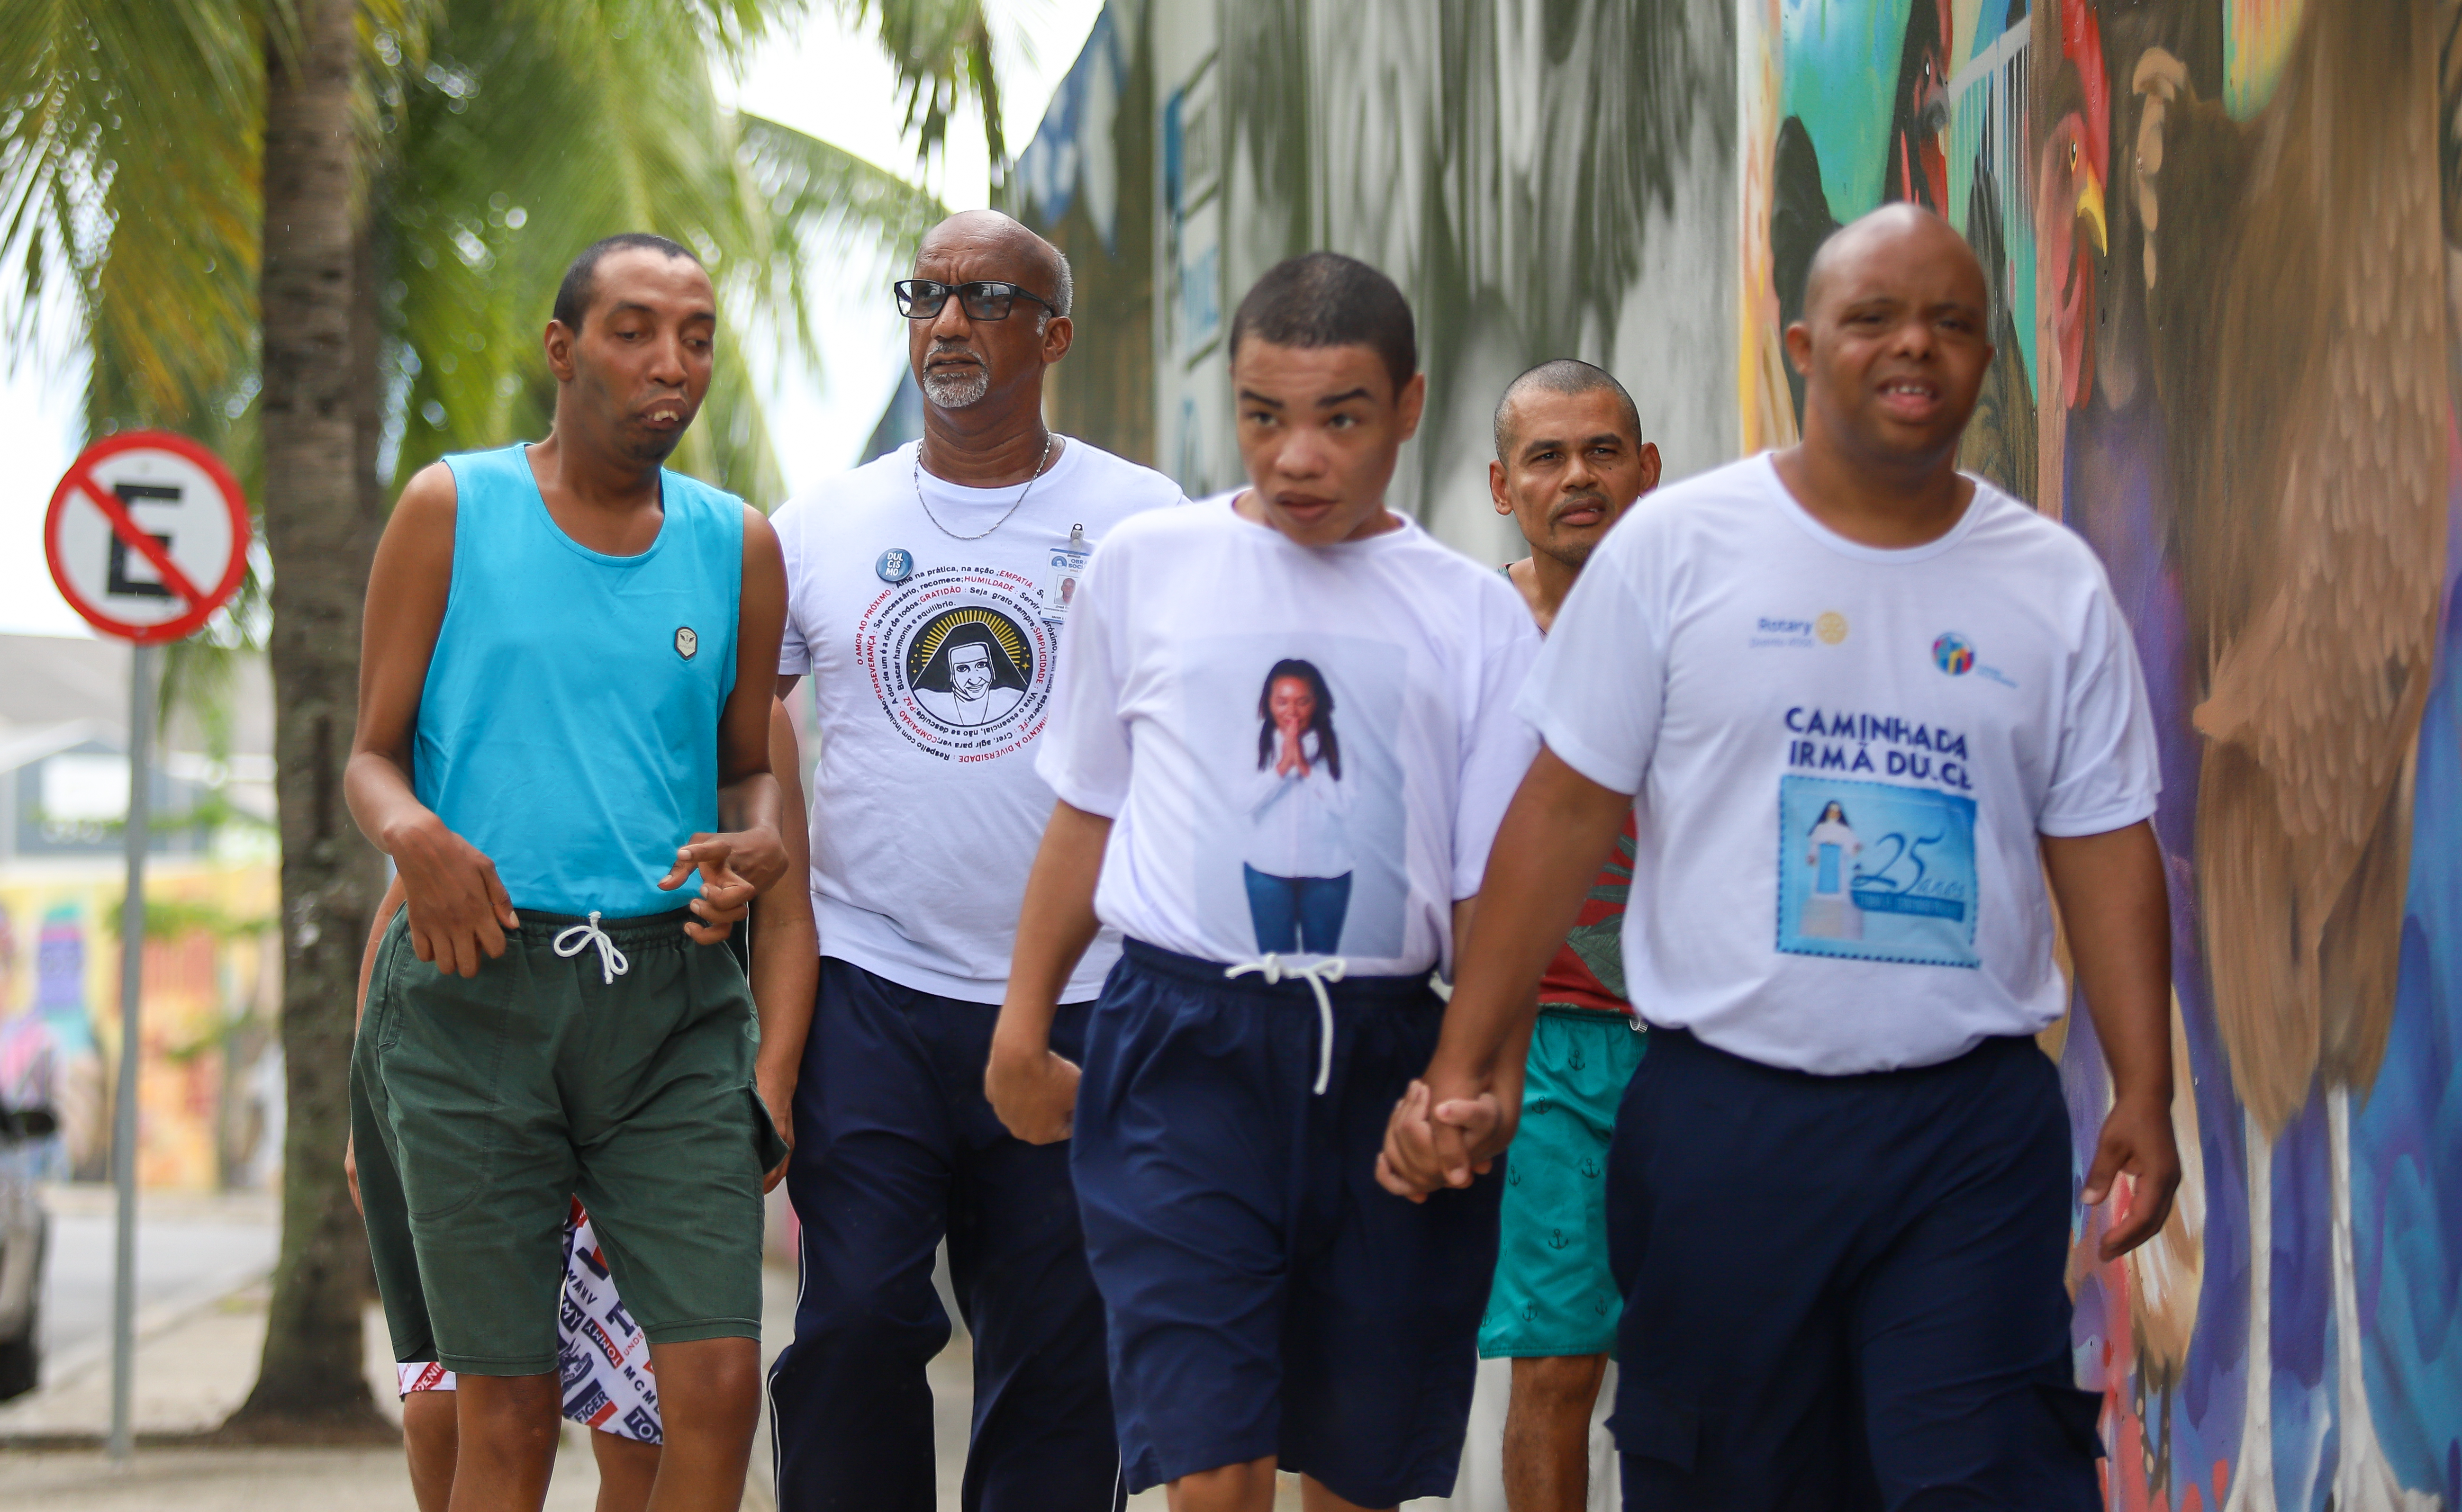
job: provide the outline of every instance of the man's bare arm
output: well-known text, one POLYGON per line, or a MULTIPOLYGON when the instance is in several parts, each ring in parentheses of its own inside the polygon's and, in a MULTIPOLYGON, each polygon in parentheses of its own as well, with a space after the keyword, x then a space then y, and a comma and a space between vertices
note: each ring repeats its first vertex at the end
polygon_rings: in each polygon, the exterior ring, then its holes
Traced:
POLYGON ((1543 746, 1499 826, 1466 939, 1459 943, 1454 991, 1428 1071, 1395 1112, 1376 1174, 1389 1190, 1416 1198, 1443 1185, 1465 1186, 1509 1137, 1518 1118, 1519 1067, 1504 1067, 1513 1046, 1526 1047, 1540 977, 1566 936, 1610 849, 1631 799, 1588 780, 1543 746))
MULTIPOLYGON (((788 862, 786 872, 757 898, 752 915, 751 985, 762 1033, 755 1072, 760 1095, 784 1141, 793 1146, 791 1105, 812 1014, 818 976, 817 936, 809 889, 809 842, 805 832, 799 753, 793 724, 783 703, 771 704, 771 763, 781 794, 780 832, 788 862)), ((765 1190, 784 1176, 785 1162, 767 1176, 765 1190)))
POLYGON ((1008 986, 996 1027, 985 1075, 985 1093, 1004 1125, 1018 1137, 1032 1143, 1049 1143, 1069 1136, 1079 1068, 1049 1049, 1049 1030, 1060 999, 1077 964, 1100 929, 1092 901, 1112 821, 1063 802, 1056 803, 1033 865, 1021 912, 1008 986))
POLYGON ((703 944, 723 940, 732 924, 745 916, 753 899, 788 870, 788 861, 779 832, 779 788, 770 765, 771 706, 788 596, 782 554, 774 531, 764 516, 747 505, 745 508, 735 682, 721 712, 719 738, 720 832, 697 834, 678 852, 673 869, 659 886, 678 888, 698 869, 703 887, 688 907, 694 918, 684 925, 687 936, 703 944))
POLYGON ((345 799, 365 836, 397 862, 416 954, 444 971, 474 977, 483 959, 503 955, 506 931, 519 925, 491 860, 448 828, 416 797, 411 779, 419 704, 450 591, 456 500, 452 472, 441 462, 421 470, 404 489, 378 547, 371 571, 363 623, 358 721, 345 780, 345 799))
POLYGON ((2149 822, 2079 838, 2042 836, 2041 852, 2067 935, 2078 979, 2111 1076, 2114 1097, 2080 1198, 2088 1206, 2106 1201, 2122 1173, 2135 1182, 2124 1215, 2116 1212, 2101 1242, 2102 1259, 2112 1260, 2152 1238, 2168 1218, 2181 1171, 2170 1108, 2174 1085, 2170 1061, 2170 920, 2162 854, 2149 822))

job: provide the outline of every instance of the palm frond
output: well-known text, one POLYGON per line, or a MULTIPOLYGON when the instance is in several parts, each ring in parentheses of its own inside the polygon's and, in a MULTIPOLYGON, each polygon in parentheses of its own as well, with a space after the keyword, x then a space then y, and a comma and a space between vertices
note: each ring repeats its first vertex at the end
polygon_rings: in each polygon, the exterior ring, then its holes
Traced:
POLYGON ((406 390, 397 478, 444 451, 543 431, 554 403, 537 346, 563 267, 586 244, 619 230, 650 229, 692 247, 712 270, 725 315, 718 384, 677 464, 755 499, 777 500, 779 480, 739 346, 744 333, 767 326, 807 357, 818 355, 809 304, 816 252, 912 247, 938 204, 890 173, 778 123, 724 113, 711 89, 712 24, 704 12, 639 0, 444 0, 424 64, 402 78, 403 103, 384 199, 406 390))
POLYGON ((839 12, 852 26, 871 28, 891 62, 905 101, 904 130, 916 139, 918 162, 944 146, 950 120, 971 98, 981 112, 995 182, 1004 175, 1009 160, 1001 117, 1001 89, 992 55, 990 25, 983 0, 835 0, 839 12))
POLYGON ((279 31, 291 8, 266 0, 19 0, 0 20, 0 260, 25 293, 11 345, 22 345, 46 279, 58 270, 74 278, 80 315, 127 393, 141 406, 176 413, 223 389, 252 361, 258 120, 269 21, 279 31))

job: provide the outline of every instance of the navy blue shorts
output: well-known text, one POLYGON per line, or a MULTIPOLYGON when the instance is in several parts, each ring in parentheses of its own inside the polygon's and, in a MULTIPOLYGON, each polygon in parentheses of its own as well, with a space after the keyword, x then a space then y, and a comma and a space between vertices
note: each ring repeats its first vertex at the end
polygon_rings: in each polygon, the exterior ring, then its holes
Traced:
POLYGON ((1941 1066, 1865 1075, 1820 1076, 1771 1068, 1719 1051, 1680 1030, 1658 1029, 1617 1113, 1607 1185, 1610 1262, 1625 1298, 1614 1419, 1628 1511, 1862 1512, 1866 1509, 2093 1511, 2100 1508, 2096 1433, 2101 1398, 2074 1388, 2065 1284, 2071 1175, 2067 1117, 2055 1069, 2029 1039, 1997 1039, 1941 1066))
POLYGON ((1372 1172, 1392 1110, 1434 1051, 1443 1007, 1423 978, 1355 979, 1330 988, 1337 1026, 1327 1092, 1312 1096, 1320 1057, 1319 1009, 1306 983, 1224 980, 1224 967, 1130 940, 1091 1018, 1070 1156, 1090 1258, 1108 1318, 1112 1400, 1131 1491, 1266 1456, 1367 1507, 1452 1493, 1467 1421, 1479 1322, 1496 1259, 1501 1181, 1489 1177, 1415 1205, 1380 1188, 1372 1172))

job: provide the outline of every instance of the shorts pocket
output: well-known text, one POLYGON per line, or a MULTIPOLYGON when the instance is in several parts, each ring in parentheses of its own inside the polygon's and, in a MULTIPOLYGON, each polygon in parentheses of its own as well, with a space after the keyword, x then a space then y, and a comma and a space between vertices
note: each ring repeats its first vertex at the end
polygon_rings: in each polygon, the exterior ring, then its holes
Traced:
POLYGON ((755 1128, 755 1145, 759 1163, 757 1169, 764 1177, 790 1154, 790 1149, 779 1134, 772 1118, 756 1087, 748 1085, 745 1090, 755 1128))
POLYGON ((400 1016, 396 1006, 400 987, 400 959, 407 954, 416 959, 407 939, 406 906, 399 910, 382 937, 378 956, 370 975, 362 1017, 362 1031, 373 1032, 375 1048, 380 1052, 394 1048, 400 1041, 400 1016))
POLYGON ((1697 1408, 1669 1392, 1628 1377, 1619 1380, 1613 1415, 1607 1425, 1620 1453, 1656 1460, 1687 1473, 1693 1470, 1697 1453, 1699 1431, 1697 1408))
POLYGON ((508 1083, 525 1081, 542 1048, 533 1024, 514 1007, 506 971, 485 971, 475 980, 443 974, 411 955, 405 947, 394 953, 385 1022, 373 1062, 383 1084, 406 1207, 413 1220, 450 1219, 494 1190, 511 1120, 525 1096, 508 1083), (508 1053, 513 1040, 523 1041, 520 1054, 508 1053))

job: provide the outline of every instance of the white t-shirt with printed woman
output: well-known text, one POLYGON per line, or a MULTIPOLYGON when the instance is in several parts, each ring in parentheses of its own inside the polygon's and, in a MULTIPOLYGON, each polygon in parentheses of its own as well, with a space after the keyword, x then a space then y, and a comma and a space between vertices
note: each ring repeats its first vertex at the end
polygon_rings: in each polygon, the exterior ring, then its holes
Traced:
POLYGON ((1539 639, 1518 594, 1492 572, 1439 544, 1415 524, 1331 547, 1306 547, 1237 513, 1229 493, 1180 508, 1144 513, 1116 526, 1081 582, 1062 646, 1050 724, 1036 754, 1036 768, 1065 802, 1113 820, 1094 903, 1100 919, 1127 936, 1200 960, 1242 963, 1261 954, 1246 873, 1299 882, 1292 906, 1311 917, 1306 884, 1348 877, 1336 948, 1351 975, 1415 975, 1450 962, 1452 903, 1477 893, 1497 825, 1535 750, 1535 735, 1510 707, 1539 639), (1277 688, 1290 731, 1275 719, 1277 688))

